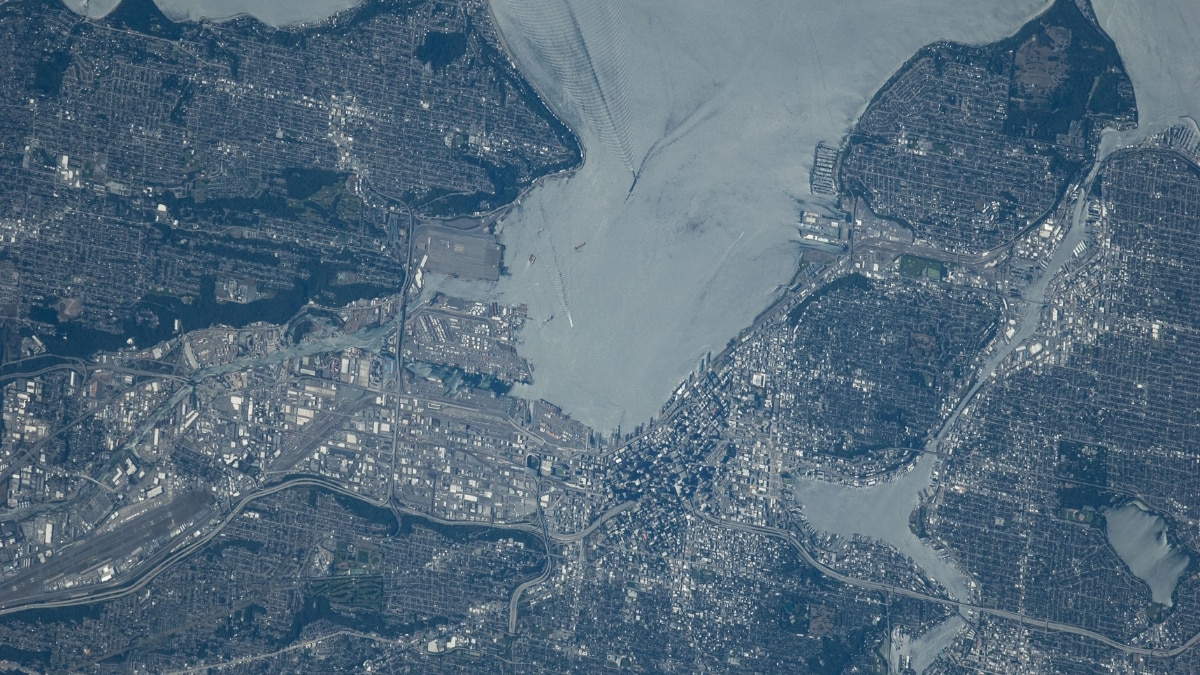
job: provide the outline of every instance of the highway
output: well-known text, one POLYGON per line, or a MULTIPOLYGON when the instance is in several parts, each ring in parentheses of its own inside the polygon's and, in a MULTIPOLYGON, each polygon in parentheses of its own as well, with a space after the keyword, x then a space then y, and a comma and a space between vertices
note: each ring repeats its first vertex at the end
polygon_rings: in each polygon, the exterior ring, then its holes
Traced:
MULTIPOLYGON (((580 531, 569 535, 556 535, 549 532, 545 525, 545 518, 538 509, 543 526, 541 532, 547 542, 551 541, 566 543, 578 541, 588 536, 601 525, 617 515, 637 506, 637 502, 627 501, 612 507, 587 527, 580 531)), ((517 626, 519 599, 525 591, 542 583, 548 579, 553 567, 553 558, 547 544, 547 564, 543 572, 536 577, 521 584, 515 589, 510 599, 509 610, 509 634, 515 634, 517 626)))
MULTIPOLYGON (((297 476, 244 497, 224 516, 218 525, 196 538, 184 541, 174 549, 168 548, 141 569, 110 584, 76 588, 56 592, 39 600, 21 601, 13 605, 0 605, 0 617, 31 609, 45 609, 90 604, 118 598, 142 590, 161 573, 200 550, 210 542, 252 502, 288 489, 303 487, 322 488, 385 508, 390 505, 370 500, 323 477, 297 476)), ((1013 621, 1035 628, 1082 636, 1126 653, 1161 658, 1178 656, 1200 643, 1200 632, 1174 648, 1152 648, 1125 644, 1093 631, 1073 625, 1029 616, 1019 613, 926 594, 889 584, 862 579, 841 573, 819 562, 793 533, 777 528, 744 524, 721 519, 692 508, 695 514, 715 526, 783 540, 795 548, 805 562, 829 578, 851 586, 943 605, 961 612, 985 614, 1013 621)), ((612 507, 586 528, 576 533, 561 535, 549 533, 543 517, 541 527, 530 523, 482 526, 520 530, 542 536, 546 542, 570 543, 583 539, 613 517, 635 508, 638 502, 629 501, 612 507)), ((525 591, 547 581, 553 569, 553 560, 548 550, 547 565, 540 575, 519 585, 510 598, 509 631, 515 634, 520 597, 525 591)), ((430 518, 427 514, 391 505, 393 512, 414 515, 447 525, 482 525, 430 518)))
POLYGON ((735 530, 784 540, 793 546, 807 563, 827 577, 852 586, 939 604, 956 609, 960 612, 976 612, 1019 622, 1024 625, 1048 631, 1062 632, 1085 637, 1126 653, 1161 658, 1175 657, 1200 643, 1200 632, 1180 645, 1167 649, 1141 647, 1122 643, 1090 630, 1068 624, 1032 617, 1019 613, 929 595, 901 587, 845 575, 819 562, 791 532, 771 527, 753 526, 721 519, 696 510, 692 511, 713 525, 735 530))
POLYGON ((343 489, 334 482, 319 477, 299 476, 282 482, 246 496, 239 500, 215 527, 195 538, 180 537, 174 544, 174 549, 169 544, 139 569, 110 583, 69 589, 46 594, 39 600, 18 600, 16 604, 0 604, 0 617, 30 609, 44 609, 88 604, 122 597, 143 588, 162 572, 201 549, 215 537, 252 502, 278 492, 297 487, 320 487, 380 506, 387 506, 366 499, 360 494, 343 489))
MULTIPOLYGON (((559 535, 549 531, 542 517, 540 526, 529 523, 495 525, 481 523, 443 520, 399 505, 371 500, 358 493, 343 488, 332 480, 315 476, 295 476, 240 499, 215 527, 190 541, 182 537, 175 548, 167 547, 138 570, 108 583, 53 592, 38 599, 19 597, 12 603, 0 604, 0 617, 31 609, 45 609, 89 604, 118 598, 141 590, 160 574, 204 547, 211 541, 251 503, 284 490, 303 487, 323 488, 383 508, 390 508, 395 514, 416 516, 443 525, 462 525, 524 531, 542 538, 547 544, 547 567, 539 576, 520 585, 511 597, 510 626, 515 624, 516 616, 515 607, 523 591, 547 580, 553 565, 549 548, 549 542, 566 543, 578 541, 589 535, 605 522, 618 515, 635 507, 637 502, 626 502, 612 507, 584 529, 571 534, 559 535)), ((119 529, 113 536, 124 532, 119 529)))
POLYGON ((546 559, 544 568, 538 576, 522 583, 516 588, 510 598, 509 611, 508 632, 515 635, 518 617, 519 600, 524 591, 534 586, 539 585, 548 579, 554 567, 553 554, 550 548, 549 535, 546 518, 541 506, 542 484, 540 480, 536 483, 537 491, 535 498, 538 519, 545 549, 546 559))

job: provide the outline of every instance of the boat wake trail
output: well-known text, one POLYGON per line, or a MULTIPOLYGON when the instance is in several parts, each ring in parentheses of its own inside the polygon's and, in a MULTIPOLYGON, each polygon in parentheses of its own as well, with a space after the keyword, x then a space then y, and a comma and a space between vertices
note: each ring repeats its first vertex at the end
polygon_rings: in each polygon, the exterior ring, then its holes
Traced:
POLYGON ((627 48, 624 42, 619 2, 615 0, 587 0, 579 3, 568 0, 508 0, 507 5, 513 18, 541 62, 547 65, 566 96, 568 103, 574 106, 583 125, 594 134, 602 147, 623 165, 636 181, 631 138, 631 116, 627 94, 627 48))

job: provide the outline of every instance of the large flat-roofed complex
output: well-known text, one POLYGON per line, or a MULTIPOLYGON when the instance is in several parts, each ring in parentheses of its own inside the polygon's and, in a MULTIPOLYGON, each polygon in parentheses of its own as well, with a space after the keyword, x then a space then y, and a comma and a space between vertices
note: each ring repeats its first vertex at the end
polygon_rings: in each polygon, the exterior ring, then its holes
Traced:
POLYGON ((415 244, 427 256, 423 266, 427 271, 458 277, 496 281, 500 276, 501 249, 493 236, 474 232, 466 232, 438 226, 425 226, 420 229, 415 244))

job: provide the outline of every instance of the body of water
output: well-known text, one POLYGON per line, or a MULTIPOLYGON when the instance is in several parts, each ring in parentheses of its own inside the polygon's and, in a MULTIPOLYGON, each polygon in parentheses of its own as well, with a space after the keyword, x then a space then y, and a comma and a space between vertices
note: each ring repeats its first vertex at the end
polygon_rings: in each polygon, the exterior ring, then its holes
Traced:
MULTIPOLYGON (((1007 36, 1048 5, 1047 0, 761 0, 752 6, 713 0, 492 0, 492 10, 511 54, 546 99, 582 139, 587 161, 578 173, 542 181, 501 223, 510 275, 491 285, 441 279, 432 283, 451 293, 528 304, 531 316, 522 352, 534 362, 536 382, 515 393, 550 400, 602 431, 646 421, 706 352, 718 350, 772 301, 796 268, 795 224, 799 210, 831 207, 808 194, 808 173, 817 141, 839 141, 886 79, 921 46, 941 38, 980 44, 1007 36)), ((1185 116, 1200 117, 1200 71, 1194 68, 1200 46, 1200 6, 1191 0, 1095 0, 1097 15, 1118 46, 1137 93, 1141 124, 1137 130, 1105 138, 1106 151, 1136 142, 1185 116)), ((863 489, 799 480, 795 491, 810 524, 823 531, 876 538, 909 556, 956 598, 968 597, 967 577, 910 533, 907 518, 931 480, 935 457, 926 454, 911 472, 889 483, 863 489)), ((1164 521, 1131 505, 1106 513, 1109 541, 1133 572, 1149 584, 1155 601, 1166 605, 1189 559, 1166 542, 1164 521)), ((354 0, 158 0, 158 7, 171 19, 222 19, 249 14, 274 27, 316 22, 358 4, 354 0)), ((952 620, 912 643, 911 657, 922 669, 962 625, 952 620)), ((75 12, 98 18, 113 10, 118 0, 64 0, 75 12)))
MULTIPOLYGON (((335 14, 359 5, 361 0, 289 0, 285 2, 278 0, 154 0, 165 16, 175 21, 206 19, 216 21, 225 20, 240 16, 251 16, 270 26, 280 27, 319 22, 335 14)), ((101 19, 118 6, 121 0, 62 0, 67 7, 78 14, 101 19)))
POLYGON ((1044 0, 854 0, 837 4, 815 0, 765 0, 752 6, 709 0, 493 0, 493 12, 512 55, 549 102, 579 134, 586 151, 586 165, 573 177, 547 180, 504 220, 502 237, 513 273, 487 292, 505 301, 527 303, 532 317, 522 351, 535 365, 535 384, 516 393, 549 399, 600 431, 646 421, 706 353, 718 351, 770 303, 793 274, 798 254, 794 231, 799 209, 828 207, 808 195, 808 173, 818 141, 840 141, 875 92, 919 47, 941 38, 982 44, 1006 36, 1048 5, 1044 0))
POLYGON ((1187 555, 1171 547, 1166 535, 1166 523, 1163 518, 1148 512, 1131 503, 1119 509, 1109 509, 1105 511, 1106 532, 1109 542, 1134 575, 1146 582, 1152 591, 1153 601, 1169 607, 1173 604, 1172 595, 1181 576, 1188 567, 1189 559, 1187 555))
MULTIPOLYGON (((803 516, 814 529, 848 538, 858 535, 886 543, 908 557, 930 577, 938 582, 953 599, 970 601, 969 580, 953 563, 922 542, 909 527, 909 515, 918 507, 922 492, 931 485, 937 457, 931 453, 924 453, 911 471, 896 475, 893 481, 862 488, 801 478, 794 480, 794 496, 803 508, 803 516)), ((955 638, 966 624, 957 615, 918 636, 897 636, 888 658, 894 670, 903 659, 918 673, 922 673, 955 638)))
MULTIPOLYGON (((765 0, 752 10, 712 0, 493 0, 493 12, 512 55, 553 106, 579 134, 587 151, 587 165, 573 177, 547 180, 503 222, 512 275, 493 286, 448 289, 529 305, 533 317, 523 350, 537 368, 535 383, 521 393, 551 400, 601 430, 645 421, 706 352, 718 350, 774 298, 779 285, 790 279, 797 253, 793 227, 799 206, 822 207, 808 195, 807 174, 816 142, 840 140, 878 87, 920 46, 941 38, 981 44, 1006 36, 1047 5, 1046 0, 855 0, 844 2, 765 0)), ((1200 117, 1200 73, 1192 67, 1200 28, 1200 6, 1187 0, 1141 3, 1124 0, 1095 0, 1097 15, 1118 46, 1136 90, 1142 125, 1105 143, 1107 150, 1134 142, 1186 116, 1200 117)), ((357 4, 355 0, 158 0, 159 7, 172 19, 220 19, 247 14, 275 27, 317 21, 357 4)), ((112 10, 117 0, 64 0, 74 11, 98 18, 112 10)))
POLYGON ((1135 90, 1139 115, 1139 125, 1137 129, 1121 134, 1108 146, 1110 150, 1135 143, 1178 122, 1182 116, 1200 120, 1200 71, 1195 66, 1200 56, 1200 44, 1195 37, 1200 34, 1200 5, 1192 0, 1156 0, 1152 2, 1139 2, 1135 0, 1092 0, 1100 24, 1115 42, 1135 90))
POLYGON ((917 508, 921 492, 931 485, 936 455, 927 452, 918 459, 913 470, 896 476, 894 480, 864 488, 857 488, 823 481, 799 478, 794 481, 794 496, 803 508, 803 516, 816 530, 849 538, 858 535, 885 542, 913 560, 930 577, 942 585, 951 597, 965 601, 969 599, 968 580, 964 574, 930 547, 922 543, 909 527, 909 515, 917 508))
POLYGON ((70 9, 76 13, 91 18, 102 18, 112 11, 119 4, 120 0, 63 0, 64 4, 70 9))
POLYGON ((932 664, 963 628, 968 624, 960 615, 956 614, 935 626, 916 638, 905 635, 895 636, 890 645, 889 661, 891 665, 891 672, 900 672, 899 664, 904 663, 916 673, 921 674, 932 664))

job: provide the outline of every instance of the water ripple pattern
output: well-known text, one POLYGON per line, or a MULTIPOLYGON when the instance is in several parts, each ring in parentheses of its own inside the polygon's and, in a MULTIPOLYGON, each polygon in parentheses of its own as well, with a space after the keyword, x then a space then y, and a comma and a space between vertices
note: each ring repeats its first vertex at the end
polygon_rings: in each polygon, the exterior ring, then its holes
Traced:
POLYGON ((631 137, 632 120, 627 95, 627 69, 628 55, 622 27, 620 3, 614 0, 555 0, 547 1, 511 0, 506 3, 512 16, 542 63, 550 69, 556 82, 561 85, 569 106, 583 116, 582 125, 596 136, 602 147, 620 162, 631 176, 635 176, 631 137))

